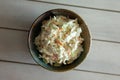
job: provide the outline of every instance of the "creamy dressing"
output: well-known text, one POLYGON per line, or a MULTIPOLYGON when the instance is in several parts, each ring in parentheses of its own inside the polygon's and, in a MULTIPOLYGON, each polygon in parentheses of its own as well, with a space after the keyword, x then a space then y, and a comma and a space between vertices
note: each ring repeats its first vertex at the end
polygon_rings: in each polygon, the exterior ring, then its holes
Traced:
POLYGON ((79 25, 77 21, 77 19, 70 19, 64 16, 53 16, 55 17, 48 19, 50 20, 43 21, 43 23, 41 27, 42 28, 42 32, 35 38, 35 44, 37 47, 37 48, 41 54, 40 53, 40 57, 44 59, 46 63, 50 63, 52 65, 57 64, 55 63, 62 65, 60 64, 64 64, 64 65, 72 63, 75 59, 77 59, 83 50, 81 43, 83 42, 83 39, 80 34, 81 34, 82 31, 80 26, 79 25))

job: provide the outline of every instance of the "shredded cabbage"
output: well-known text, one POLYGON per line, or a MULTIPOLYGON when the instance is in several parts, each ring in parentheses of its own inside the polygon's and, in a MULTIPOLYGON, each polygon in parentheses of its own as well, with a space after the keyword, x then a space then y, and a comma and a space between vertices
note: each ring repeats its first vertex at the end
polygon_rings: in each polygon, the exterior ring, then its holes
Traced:
POLYGON ((51 65, 55 65, 60 66, 61 64, 65 64, 64 65, 72 63, 75 59, 77 59, 79 55, 80 55, 83 50, 82 45, 81 45, 84 39, 80 35, 82 31, 80 26, 79 25, 77 21, 77 19, 70 19, 64 16, 53 16, 55 17, 51 18, 48 20, 43 21, 42 26, 41 25, 42 30, 40 34, 35 38, 35 44, 37 47, 37 48, 41 54, 40 55, 41 59, 42 57, 43 59, 46 63, 50 63, 51 65))

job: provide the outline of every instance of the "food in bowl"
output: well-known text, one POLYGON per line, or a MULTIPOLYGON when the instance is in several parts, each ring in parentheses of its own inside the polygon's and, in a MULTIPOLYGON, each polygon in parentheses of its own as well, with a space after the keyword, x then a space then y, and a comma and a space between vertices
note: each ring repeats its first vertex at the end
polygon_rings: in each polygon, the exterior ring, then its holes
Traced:
POLYGON ((82 45, 82 44, 84 40, 81 36, 80 33, 81 35, 82 30, 79 24, 78 23, 77 19, 71 19, 68 17, 62 16, 58 15, 60 16, 49 17, 51 18, 49 20, 45 20, 42 22, 41 31, 39 35, 35 38, 35 44, 38 50, 41 54, 39 54, 40 58, 42 58, 45 62, 46 63, 48 64, 49 62, 50 65, 59 66, 63 64, 66 65, 71 63, 78 58, 83 50, 82 45))

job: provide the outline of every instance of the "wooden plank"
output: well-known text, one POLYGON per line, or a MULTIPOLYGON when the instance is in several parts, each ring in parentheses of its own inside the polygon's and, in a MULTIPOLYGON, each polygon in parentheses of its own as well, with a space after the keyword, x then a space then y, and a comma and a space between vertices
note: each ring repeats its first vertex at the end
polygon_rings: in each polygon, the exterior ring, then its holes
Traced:
POLYGON ((90 30, 93 38, 105 40, 117 41, 120 42, 120 36, 119 38, 120 30, 120 22, 119 24, 120 18, 120 14, 118 13, 109 12, 101 11, 92 10, 80 8, 67 6, 57 5, 50 4, 37 2, 27 1, 23 1, 10 0, 12 1, 6 0, 0 0, 0 20, 0 27, 14 28, 17 29, 29 30, 30 27, 32 23, 39 15, 48 10, 55 8, 63 8, 71 10, 79 14, 85 21, 87 23, 90 30), (48 6, 50 7, 47 7, 48 6))
MULTIPOLYGON (((120 63, 119 65, 120 56, 119 51, 120 53, 120 44, 104 42, 96 41, 93 40, 92 43, 91 49, 87 57, 83 63, 76 68, 76 69, 92 71, 108 73, 116 74, 120 74, 120 63)), ((27 63, 35 64, 35 63, 30 55, 27 44, 27 32, 12 30, 0 29, 0 60, 5 60, 18 62, 27 63)))
POLYGON ((26 32, 17 31, 13 30, 0 29, 0 59, 8 60, 22 62, 30 63, 28 62, 34 63, 34 61, 32 59, 27 47, 27 37, 28 33, 26 32))
POLYGON ((119 80, 120 78, 120 76, 116 76, 101 74, 92 73, 88 72, 76 71, 60 72, 61 73, 57 72, 53 72, 45 70, 38 66, 34 66, 21 64, 10 63, 0 62, 0 79, 3 80, 81 80, 79 79, 84 80, 119 80))
MULTIPOLYGON (((82 6, 90 8, 89 7, 95 8, 106 9, 113 10, 120 11, 120 1, 118 0, 91 0, 93 1, 89 0, 37 0, 38 1, 42 1, 56 3, 65 4, 77 6, 82 6)), ((32 0, 35 1, 36 1, 36 0, 32 0)))
POLYGON ((89 70, 101 72, 113 73, 120 74, 120 63, 119 65, 120 57, 120 53, 119 55, 120 51, 120 44, 114 43, 105 42, 95 41, 93 39, 91 49, 86 59, 82 64, 77 67, 77 69, 86 70, 86 69, 89 70))

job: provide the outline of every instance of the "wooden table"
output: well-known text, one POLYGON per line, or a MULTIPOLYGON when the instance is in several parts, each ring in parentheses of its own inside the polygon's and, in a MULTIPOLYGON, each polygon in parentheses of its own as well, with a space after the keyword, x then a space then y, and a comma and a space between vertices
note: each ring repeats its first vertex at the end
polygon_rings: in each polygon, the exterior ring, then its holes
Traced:
POLYGON ((119 80, 120 78, 120 1, 118 0, 0 0, 0 80, 119 80), (57 73, 59 72, 52 72, 44 69, 36 64, 33 60, 28 49, 27 42, 28 33, 31 25, 34 20, 40 15, 46 11, 51 9, 55 9, 56 8, 63 8, 71 10, 77 13, 84 19, 87 24, 92 36, 92 43, 90 51, 87 57, 83 63, 71 71, 63 72, 57 73))

